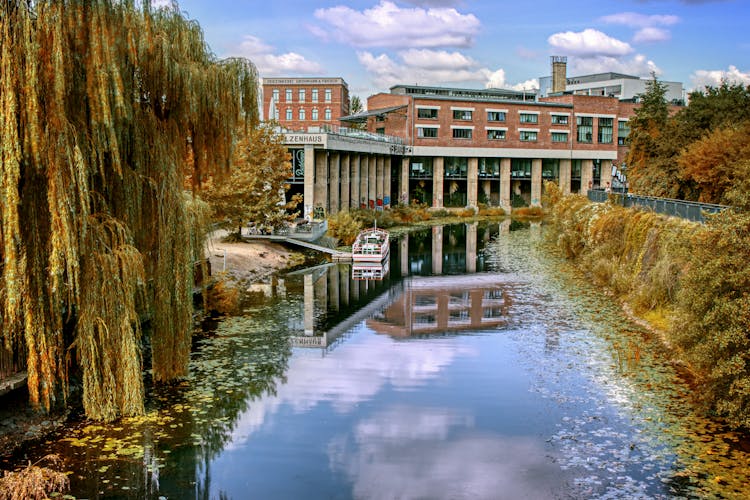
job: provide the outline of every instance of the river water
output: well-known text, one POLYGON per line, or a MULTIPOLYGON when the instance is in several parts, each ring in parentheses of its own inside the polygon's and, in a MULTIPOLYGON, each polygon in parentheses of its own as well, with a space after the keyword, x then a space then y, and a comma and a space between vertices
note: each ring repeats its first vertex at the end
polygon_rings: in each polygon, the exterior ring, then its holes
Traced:
POLYGON ((688 403, 689 391, 650 336, 626 319, 617 305, 544 248, 543 228, 539 225, 504 222, 445 226, 410 233, 393 242, 387 269, 354 270, 347 264, 321 266, 279 277, 269 284, 249 288, 240 314, 205 326, 195 342, 190 378, 177 386, 150 391, 146 417, 127 419, 108 425, 78 421, 40 448, 27 450, 30 459, 52 452, 60 454, 71 477, 71 494, 78 498, 259 499, 443 499, 743 497, 749 461, 739 438, 696 416, 688 403), (353 274, 375 276, 383 279, 352 279, 353 274))

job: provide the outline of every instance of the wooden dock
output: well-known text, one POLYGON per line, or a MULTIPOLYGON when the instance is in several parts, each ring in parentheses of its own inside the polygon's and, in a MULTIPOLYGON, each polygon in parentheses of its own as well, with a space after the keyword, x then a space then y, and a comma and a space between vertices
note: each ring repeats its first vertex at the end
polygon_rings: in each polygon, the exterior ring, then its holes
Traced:
POLYGON ((352 254, 349 252, 343 252, 338 250, 288 236, 284 235, 258 235, 244 235, 243 238, 249 241, 271 241, 287 243, 329 254, 332 258, 332 260, 339 262, 350 262, 352 259, 352 254))

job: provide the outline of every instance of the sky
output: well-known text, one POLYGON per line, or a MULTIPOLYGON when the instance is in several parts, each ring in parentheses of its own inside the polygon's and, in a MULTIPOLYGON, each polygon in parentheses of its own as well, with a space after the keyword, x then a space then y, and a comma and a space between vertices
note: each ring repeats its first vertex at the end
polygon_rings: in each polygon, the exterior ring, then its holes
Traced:
MULTIPOLYGON (((348 83, 350 94, 360 96, 364 104, 367 97, 401 83, 466 88, 494 87, 527 90, 539 87, 538 78, 551 74, 550 56, 567 56, 568 77, 601 72, 617 72, 649 78, 654 72, 659 80, 681 82, 687 92, 721 84, 722 79, 750 86, 750 0, 363 0, 175 0, 180 11, 201 25, 209 48, 218 58, 242 56, 252 60, 262 77, 341 77, 348 83)), ((171 4, 173 0, 152 0, 156 5, 171 4)))

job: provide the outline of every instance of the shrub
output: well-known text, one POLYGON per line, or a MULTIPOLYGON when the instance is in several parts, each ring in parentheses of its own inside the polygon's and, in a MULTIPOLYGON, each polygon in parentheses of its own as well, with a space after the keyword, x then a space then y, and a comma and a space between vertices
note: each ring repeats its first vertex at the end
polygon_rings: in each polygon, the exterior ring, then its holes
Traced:
POLYGON ((513 210, 512 214, 521 217, 540 217, 544 215, 544 212, 542 208, 537 206, 532 207, 520 207, 513 210))
MULTIPOLYGON (((31 464, 20 470, 12 472, 5 472, 0 481, 0 500, 30 500, 45 499, 55 494, 59 494, 69 489, 69 479, 65 473, 56 471, 46 467, 41 467, 35 464, 31 464)), ((48 455, 42 459, 57 464, 61 462, 57 455, 48 455)))
POLYGON ((486 216, 503 216, 507 214, 504 209, 500 207, 489 207, 480 205, 479 210, 479 215, 486 216))

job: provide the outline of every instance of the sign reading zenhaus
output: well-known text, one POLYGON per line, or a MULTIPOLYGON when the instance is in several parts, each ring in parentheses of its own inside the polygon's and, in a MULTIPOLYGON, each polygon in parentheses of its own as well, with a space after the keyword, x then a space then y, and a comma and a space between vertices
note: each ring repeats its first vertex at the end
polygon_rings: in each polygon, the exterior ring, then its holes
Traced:
POLYGON ((323 134, 286 134, 284 139, 285 144, 324 144, 324 139, 323 134))

